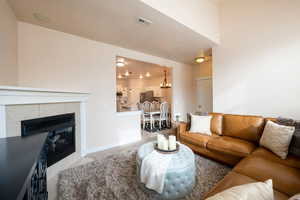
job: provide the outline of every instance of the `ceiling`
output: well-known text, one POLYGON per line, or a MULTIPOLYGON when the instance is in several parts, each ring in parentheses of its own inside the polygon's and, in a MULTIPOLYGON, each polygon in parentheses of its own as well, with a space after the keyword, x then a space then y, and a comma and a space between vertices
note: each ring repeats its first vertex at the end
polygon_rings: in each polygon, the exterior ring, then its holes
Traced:
POLYGON ((120 73, 125 78, 124 74, 125 74, 126 71, 133 73, 127 78, 132 79, 138 79, 140 75, 144 75, 142 76, 146 79, 147 77, 145 76, 147 72, 149 72, 151 76, 148 78, 152 78, 163 77, 164 75, 164 70, 167 70, 167 75, 171 75, 171 68, 166 67, 155 64, 145 62, 127 58, 124 58, 125 60, 126 65, 123 67, 117 67, 117 77, 120 73))
POLYGON ((174 20, 164 15, 158 11, 148 6, 139 0, 21 0, 7 0, 10 4, 15 13, 18 20, 60 31, 80 36, 86 38, 119 46, 126 48, 169 59, 180 62, 191 64, 193 60, 202 49, 205 51, 214 45, 211 41, 174 20), (143 17, 152 21, 152 25, 145 25, 137 22, 138 17, 143 17))

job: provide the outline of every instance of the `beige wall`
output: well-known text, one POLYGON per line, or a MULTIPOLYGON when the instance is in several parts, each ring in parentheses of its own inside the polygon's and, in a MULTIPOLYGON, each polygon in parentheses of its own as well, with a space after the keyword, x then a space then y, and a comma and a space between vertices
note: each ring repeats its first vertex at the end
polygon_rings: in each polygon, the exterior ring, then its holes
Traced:
POLYGON ((300 119, 300 77, 300 14, 299 10, 300 6, 300 1, 296 0, 267 0, 263 1, 259 0, 246 1, 234 0, 227 0, 222 4, 221 11, 221 45, 213 50, 214 56, 213 80, 214 86, 214 111, 218 112, 252 114, 260 114, 266 116, 281 116, 294 117, 300 119))
POLYGON ((212 62, 210 59, 209 61, 201 63, 202 64, 198 64, 193 67, 194 73, 193 72, 194 76, 195 79, 203 77, 212 77, 212 62))
POLYGON ((12 10, 8 4, 6 0, 0 0, 0 85, 17 85, 17 21, 15 16, 12 10))
POLYGON ((219 43, 220 39, 219 28, 219 5, 218 1, 214 0, 191 0, 187 1, 181 0, 141 0, 145 3, 153 8, 174 19, 184 25, 206 37, 216 43, 219 43))
MULTIPOLYGON (((198 111, 199 109, 199 95, 203 95, 199 93, 199 88, 197 88, 197 84, 199 84, 199 78, 203 78, 212 77, 212 61, 211 59, 207 61, 199 64, 194 65, 193 68, 193 88, 196 94, 194 98, 195 103, 194 104, 194 111, 198 111)), ((211 98, 211 105, 212 103, 212 99, 214 98, 211 98)), ((210 108, 211 108, 211 106, 207 106, 210 108)), ((212 96, 213 95, 208 95, 210 96, 212 96)), ((209 94, 205 94, 207 95, 209 94)))
POLYGON ((72 35, 48 29, 25 23, 19 22, 18 26, 19 30, 18 33, 19 45, 18 50, 19 56, 19 80, 20 86, 25 86, 69 90, 77 90, 91 92, 87 106, 87 148, 90 149, 102 146, 108 146, 115 145, 118 139, 116 133, 116 81, 115 77, 116 73, 115 58, 118 55, 134 59, 161 65, 173 67, 173 97, 174 101, 173 106, 174 113, 181 113, 183 116, 193 108, 189 100, 193 98, 192 81, 192 67, 188 65, 175 62, 161 58, 122 48, 86 39, 72 35))

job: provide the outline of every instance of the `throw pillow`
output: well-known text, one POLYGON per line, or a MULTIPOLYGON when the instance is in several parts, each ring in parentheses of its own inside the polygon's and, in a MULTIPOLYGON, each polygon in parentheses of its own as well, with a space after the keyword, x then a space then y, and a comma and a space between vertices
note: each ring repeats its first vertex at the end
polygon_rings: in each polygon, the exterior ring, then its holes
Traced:
POLYGON ((191 115, 191 125, 190 132, 196 133, 200 133, 204 134, 211 135, 211 129, 210 131, 211 124, 211 120, 212 116, 205 116, 191 115))
POLYGON ((290 126, 294 126, 295 127, 295 131, 293 135, 291 143, 290 142, 289 153, 292 155, 300 157, 300 121, 296 121, 292 119, 290 119, 279 117, 278 119, 277 117, 277 122, 282 125, 290 126))
POLYGON ((295 121, 292 119, 288 118, 279 117, 276 119, 277 120, 275 121, 281 125, 290 126, 294 126, 295 125, 295 121))
POLYGON ((295 130, 291 143, 290 147, 289 152, 293 155, 300 157, 300 121, 295 121, 295 130))
MULTIPOLYGON (((191 123, 191 117, 192 113, 187 113, 187 126, 186 130, 189 131, 190 131, 191 123)), ((204 116, 208 116, 209 115, 208 112, 198 112, 196 113, 195 114, 195 115, 204 116)))
POLYGON ((270 178, 268 181, 262 182, 251 183, 233 187, 226 190, 206 199, 207 200, 254 200, 252 199, 259 200, 273 200, 274 198, 273 192, 272 181, 270 178))
POLYGON ((189 131, 191 126, 191 113, 187 113, 187 131, 189 131))
POLYGON ((289 198, 288 200, 300 200, 300 193, 298 194, 297 194, 289 198))
POLYGON ((289 146, 295 130, 295 127, 289 126, 280 125, 275 123, 271 121, 267 121, 267 123, 265 126, 262 136, 260 140, 260 145, 270 150, 281 158, 286 159, 288 152, 289 146))

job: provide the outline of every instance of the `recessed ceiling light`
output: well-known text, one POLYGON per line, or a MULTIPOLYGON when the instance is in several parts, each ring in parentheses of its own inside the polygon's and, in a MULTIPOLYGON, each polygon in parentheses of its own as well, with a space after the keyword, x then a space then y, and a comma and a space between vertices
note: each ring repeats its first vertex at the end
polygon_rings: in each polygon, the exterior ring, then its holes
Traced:
POLYGON ((196 58, 195 59, 196 64, 197 63, 201 63, 205 61, 205 57, 198 57, 196 58))
POLYGON ((125 73, 125 76, 129 76, 129 72, 127 70, 125 73))
POLYGON ((120 57, 116 60, 119 62, 125 62, 125 59, 124 58, 120 58, 120 57))
POLYGON ((140 75, 139 78, 142 79, 143 79, 143 75, 140 75))
POLYGON ((122 79, 122 75, 120 73, 118 76, 119 79, 122 79))
POLYGON ((33 17, 38 21, 44 23, 49 23, 50 21, 50 19, 46 16, 42 15, 44 14, 38 13, 33 13, 33 17))
POLYGON ((147 72, 146 75, 146 77, 150 77, 151 76, 149 72, 147 72))
POLYGON ((118 57, 116 61, 116 66, 119 67, 124 67, 125 65, 125 59, 120 57, 118 57))

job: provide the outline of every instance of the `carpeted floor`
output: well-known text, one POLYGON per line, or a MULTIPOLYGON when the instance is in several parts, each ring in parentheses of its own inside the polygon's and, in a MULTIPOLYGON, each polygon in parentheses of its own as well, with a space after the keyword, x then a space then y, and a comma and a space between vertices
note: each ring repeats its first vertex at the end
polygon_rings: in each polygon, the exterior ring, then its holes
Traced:
MULTIPOLYGON (((93 161, 93 162, 63 171, 59 174, 58 187, 58 199, 61 200, 134 200, 148 200, 157 199, 154 193, 144 193, 142 189, 138 186, 136 175, 136 162, 135 157, 136 153, 136 149, 134 150, 128 151, 112 155, 100 160, 93 161)), ((197 174, 196 185, 190 195, 186 196, 185 200, 201 200, 204 194, 208 191, 231 170, 231 168, 200 156, 196 155, 196 160, 197 174)))

